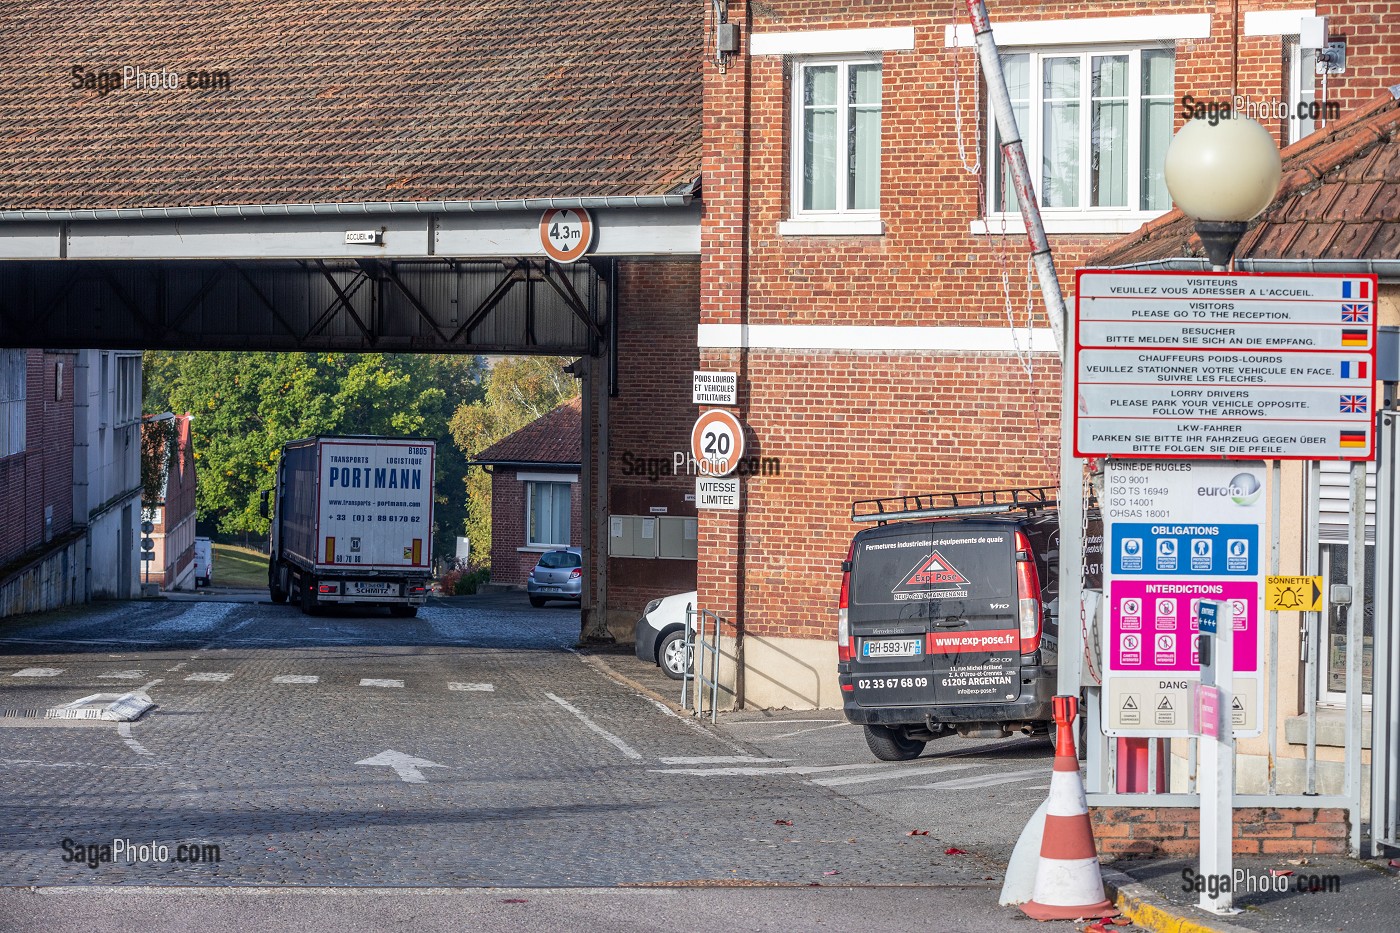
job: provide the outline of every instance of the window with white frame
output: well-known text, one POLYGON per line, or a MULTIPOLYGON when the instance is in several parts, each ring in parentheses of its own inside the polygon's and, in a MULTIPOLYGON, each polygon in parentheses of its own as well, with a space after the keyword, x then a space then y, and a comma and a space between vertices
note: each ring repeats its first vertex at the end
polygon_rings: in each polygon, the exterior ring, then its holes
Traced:
MULTIPOLYGON (((1056 217, 1116 218, 1167 211, 1171 205, 1164 178, 1164 157, 1173 132, 1174 82, 1174 49, 1157 47, 1145 48, 1103 47, 1003 53, 1002 62, 1032 177, 1047 222, 1056 217)), ((1009 166, 1002 157, 999 138, 989 139, 991 174, 988 205, 990 215, 1018 214, 1019 210, 1009 166)))
POLYGON ((838 60, 819 59, 798 61, 793 74, 792 218, 800 220, 879 220, 880 195, 882 65, 878 55, 838 60))
POLYGON ((6 457, 25 451, 26 444, 27 350, 0 350, 0 457, 6 457))
POLYGON ((1316 84, 1317 50, 1300 48, 1298 36, 1289 36, 1284 38, 1288 61, 1289 143, 1296 142, 1316 130, 1316 120, 1310 115, 1316 111, 1316 84))
POLYGON ((556 482, 532 481, 527 483, 526 545, 530 547, 568 547, 570 543, 570 527, 572 506, 571 495, 571 482, 556 482))

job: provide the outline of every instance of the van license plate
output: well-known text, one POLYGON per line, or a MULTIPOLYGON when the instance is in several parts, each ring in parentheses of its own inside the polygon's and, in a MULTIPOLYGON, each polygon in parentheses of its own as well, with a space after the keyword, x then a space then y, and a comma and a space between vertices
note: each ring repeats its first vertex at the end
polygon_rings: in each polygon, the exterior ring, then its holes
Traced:
POLYGON ((399 584, 384 582, 349 582, 346 586, 346 594, 353 596, 399 596, 399 584))
POLYGON ((869 658, 894 657, 914 657, 922 654, 922 639, 897 639, 865 640, 862 644, 862 656, 869 658))

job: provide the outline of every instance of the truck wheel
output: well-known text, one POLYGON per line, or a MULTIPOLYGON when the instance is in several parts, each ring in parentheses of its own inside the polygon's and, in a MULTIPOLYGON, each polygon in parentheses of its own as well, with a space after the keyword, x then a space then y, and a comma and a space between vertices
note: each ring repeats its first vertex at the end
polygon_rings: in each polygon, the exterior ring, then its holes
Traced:
POLYGON ((418 613, 418 606, 391 605, 389 608, 391 616, 395 617, 408 618, 416 617, 418 613))
POLYGON ((882 761, 905 761, 917 758, 921 755, 927 743, 923 741, 907 738, 901 729, 877 725, 865 725, 864 730, 867 744, 873 754, 882 761))
POLYGON ((271 601, 276 604, 283 604, 287 602, 289 594, 282 584, 280 568, 274 567, 269 567, 269 593, 271 601))

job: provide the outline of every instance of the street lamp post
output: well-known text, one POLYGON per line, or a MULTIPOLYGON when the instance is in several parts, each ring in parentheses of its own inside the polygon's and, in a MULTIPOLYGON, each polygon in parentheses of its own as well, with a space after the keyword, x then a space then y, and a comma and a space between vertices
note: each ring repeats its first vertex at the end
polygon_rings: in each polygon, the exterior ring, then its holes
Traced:
POLYGON ((1196 221, 1195 226, 1215 272, 1227 271, 1236 246, 1246 230, 1248 221, 1260 214, 1274 199, 1281 176, 1281 160, 1274 139, 1259 123, 1249 118, 1229 117, 1212 123, 1204 119, 1189 119, 1173 139, 1165 157, 1165 180, 1175 205, 1196 221))

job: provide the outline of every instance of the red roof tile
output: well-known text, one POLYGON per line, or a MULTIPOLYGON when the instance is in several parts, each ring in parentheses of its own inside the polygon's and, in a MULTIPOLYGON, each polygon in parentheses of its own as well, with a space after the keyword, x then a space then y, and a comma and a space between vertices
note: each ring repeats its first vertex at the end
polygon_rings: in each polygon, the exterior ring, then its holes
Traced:
POLYGON ((582 0, 386 0, 337 4, 316 0, 188 0, 136 4, 127 0, 34 0, 6 5, 0 46, 0 208, 98 208, 661 194, 688 184, 699 175, 703 4, 670 0, 635 0, 611 5, 582 0), (107 94, 73 87, 73 73, 121 72, 124 66, 154 71, 224 71, 232 83, 228 90, 145 91, 127 87, 107 94))
MULTIPOLYGON (((1274 203, 1252 224, 1236 251, 1237 258, 1395 259, 1400 241, 1400 100, 1387 91, 1345 118, 1283 150, 1283 177, 1274 203)), ((1111 244, 1085 264, 1094 267, 1112 267, 1172 258, 1205 255, 1190 219, 1176 209, 1111 244)))
POLYGON ((564 403, 484 450, 473 462, 483 464, 497 463, 579 465, 582 459, 581 416, 581 400, 576 398, 564 403))

